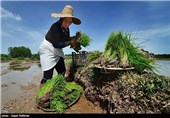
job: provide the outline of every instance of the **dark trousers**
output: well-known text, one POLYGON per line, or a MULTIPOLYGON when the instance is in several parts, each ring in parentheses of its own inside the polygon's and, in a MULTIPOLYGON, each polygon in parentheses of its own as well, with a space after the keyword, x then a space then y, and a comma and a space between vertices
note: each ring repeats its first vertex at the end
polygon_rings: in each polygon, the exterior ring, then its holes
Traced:
POLYGON ((43 79, 41 80, 41 84, 44 84, 47 80, 52 78, 53 77, 53 73, 54 69, 55 68, 58 74, 63 74, 64 75, 66 70, 64 60, 61 56, 58 62, 54 67, 49 70, 43 72, 43 79))

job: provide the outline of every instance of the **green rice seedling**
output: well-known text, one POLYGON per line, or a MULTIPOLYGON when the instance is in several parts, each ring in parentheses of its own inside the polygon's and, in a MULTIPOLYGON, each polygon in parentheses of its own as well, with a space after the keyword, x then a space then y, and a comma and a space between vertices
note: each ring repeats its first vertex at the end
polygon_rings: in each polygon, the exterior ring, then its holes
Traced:
POLYGON ((133 48, 132 50, 129 50, 128 58, 129 62, 133 65, 138 72, 143 72, 141 71, 148 70, 153 71, 154 69, 153 63, 155 63, 151 60, 150 60, 143 55, 143 54, 138 52, 137 49, 133 48))
POLYGON ((61 88, 62 90, 62 87, 65 83, 64 79, 65 79, 62 75, 58 75, 52 78, 53 79, 47 80, 47 82, 43 85, 44 86, 40 88, 37 92, 37 99, 40 99, 42 96, 56 88, 57 85, 57 88, 61 88))
POLYGON ((65 88, 69 91, 74 89, 78 91, 80 94, 83 90, 83 88, 79 85, 74 82, 68 82, 67 84, 66 82, 65 88))
POLYGON ((91 43, 92 39, 90 39, 90 38, 87 34, 83 33, 82 32, 80 39, 79 37, 78 41, 80 44, 81 45, 84 47, 86 47, 91 43))
POLYGON ((83 88, 75 83, 76 82, 67 82, 63 85, 65 86, 61 89, 55 89, 54 93, 53 93, 51 98, 50 105, 51 108, 56 110, 57 112, 62 113, 64 110, 66 108, 73 102, 78 98, 83 90, 83 88), (68 102, 69 100, 69 103, 66 102, 68 102), (66 98, 66 101, 65 100, 66 98))
POLYGON ((127 65, 129 63, 128 60, 127 51, 126 42, 127 42, 125 38, 121 32, 114 32, 113 34, 112 32, 108 39, 106 43, 104 54, 107 58, 115 58, 119 60, 122 65, 127 65))
POLYGON ((63 113, 63 110, 68 107, 67 106, 67 105, 61 101, 57 100, 59 99, 54 99, 51 103, 52 108, 53 108, 59 113, 63 113))
POLYGON ((138 47, 135 46, 134 41, 135 38, 132 38, 131 34, 126 33, 124 34, 121 32, 113 32, 109 37, 106 43, 104 53, 103 53, 105 57, 113 59, 117 59, 119 60, 121 65, 123 65, 123 67, 127 67, 125 66, 131 65, 139 72, 143 72, 144 70, 148 70, 153 71, 154 67, 153 65, 154 61, 153 59, 147 57, 139 51, 138 47))
POLYGON ((37 103, 41 103, 41 105, 45 104, 47 108, 54 110, 59 113, 61 113, 63 112, 65 108, 69 107, 69 105, 76 101, 79 97, 81 93, 83 90, 83 88, 79 85, 74 82, 66 82, 66 80, 64 76, 62 75, 58 75, 52 78, 52 79, 47 81, 42 88, 39 89, 37 93, 36 100, 39 102, 37 103), (43 101, 45 100, 40 98, 46 98, 48 99, 44 99, 47 101, 43 101), (41 101, 42 99, 42 103, 41 101), (49 93, 51 94, 48 94, 49 93), (49 96, 46 96, 47 95, 49 96))

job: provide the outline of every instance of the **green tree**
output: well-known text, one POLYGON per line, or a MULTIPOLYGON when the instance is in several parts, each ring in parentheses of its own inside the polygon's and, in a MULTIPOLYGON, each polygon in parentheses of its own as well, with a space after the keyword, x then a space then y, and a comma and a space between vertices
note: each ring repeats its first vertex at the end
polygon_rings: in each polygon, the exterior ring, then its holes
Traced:
POLYGON ((28 58, 32 56, 31 50, 29 48, 22 46, 18 47, 9 47, 8 49, 8 53, 10 54, 7 54, 13 58, 22 57, 27 57, 25 58, 29 57, 28 58))

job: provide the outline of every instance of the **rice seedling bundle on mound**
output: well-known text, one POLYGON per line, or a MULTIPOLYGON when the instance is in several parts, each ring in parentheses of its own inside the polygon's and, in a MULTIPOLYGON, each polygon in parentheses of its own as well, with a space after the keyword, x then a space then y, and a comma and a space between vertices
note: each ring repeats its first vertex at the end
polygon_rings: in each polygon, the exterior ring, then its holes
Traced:
POLYGON ((66 81, 63 75, 58 75, 54 77, 50 80, 46 80, 48 81, 43 85, 43 87, 38 90, 37 93, 36 100, 38 107, 45 111, 55 111, 59 113, 62 113, 64 110, 65 109, 69 107, 78 100, 79 97, 83 90, 83 88, 74 82, 66 82, 66 81))
POLYGON ((114 32, 113 34, 112 32, 108 39, 106 43, 104 53, 103 52, 104 57, 111 59, 117 59, 123 67, 134 66, 137 71, 141 72, 145 70, 148 70, 153 71, 154 68, 152 64, 154 61, 147 57, 146 56, 145 54, 141 53, 141 50, 136 47, 133 41, 135 40, 131 37, 131 34, 127 34, 126 32, 125 36, 122 32, 114 32))

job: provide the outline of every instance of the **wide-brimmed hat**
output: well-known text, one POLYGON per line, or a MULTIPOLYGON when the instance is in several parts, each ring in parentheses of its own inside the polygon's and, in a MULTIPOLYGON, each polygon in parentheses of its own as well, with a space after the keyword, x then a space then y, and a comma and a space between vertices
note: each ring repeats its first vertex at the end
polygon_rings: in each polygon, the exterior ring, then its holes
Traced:
POLYGON ((70 5, 66 5, 62 11, 61 13, 52 13, 51 16, 55 18, 69 17, 73 18, 72 19, 72 22, 77 25, 81 24, 80 18, 79 20, 76 16, 75 18, 73 11, 74 13, 73 7, 70 5))

